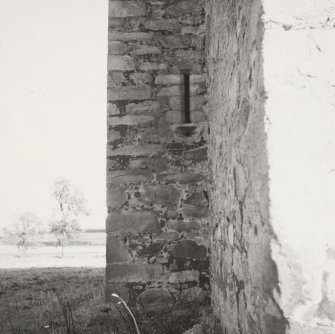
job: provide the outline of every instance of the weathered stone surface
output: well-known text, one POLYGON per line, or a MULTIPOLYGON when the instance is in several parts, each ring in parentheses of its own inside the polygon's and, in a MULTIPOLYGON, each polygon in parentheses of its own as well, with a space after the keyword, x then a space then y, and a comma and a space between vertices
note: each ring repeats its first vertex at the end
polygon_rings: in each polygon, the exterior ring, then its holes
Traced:
POLYGON ((162 152, 162 147, 161 145, 149 144, 141 145, 128 145, 114 149, 109 146, 107 146, 107 156, 109 157, 123 155, 134 157, 140 157, 151 156, 156 155, 162 152))
POLYGON ((134 70, 135 68, 135 63, 133 58, 129 56, 121 56, 111 55, 109 56, 108 57, 108 70, 123 71, 127 71, 134 70))
POLYGON ((158 281, 162 278, 164 274, 163 268, 160 264, 137 263, 136 264, 132 263, 117 263, 113 264, 108 264, 106 267, 106 283, 110 286, 109 290, 113 288, 114 282, 125 282, 132 283, 130 282, 139 283, 146 283, 152 281, 158 281))
POLYGON ((202 147, 187 151, 183 153, 185 159, 187 160, 191 160, 195 162, 207 161, 207 146, 203 146, 205 147, 202 147))
POLYGON ((161 19, 159 20, 147 20, 144 24, 144 28, 148 30, 155 31, 165 30, 166 31, 172 31, 180 29, 179 23, 178 20, 174 19, 161 19))
POLYGON ((106 258, 107 264, 110 263, 129 261, 131 261, 131 256, 125 244, 121 239, 122 238, 109 234, 107 236, 107 241, 106 258))
POLYGON ((187 26, 182 28, 181 33, 182 35, 189 34, 197 35, 204 34, 205 30, 205 28, 202 24, 201 26, 187 26))
POLYGON ((183 217, 188 218, 204 218, 208 216, 208 209, 207 205, 201 206, 197 206, 185 204, 184 206, 183 204, 182 213, 183 217))
POLYGON ((158 110, 159 106, 159 105, 158 101, 144 101, 146 102, 135 103, 131 103, 126 106, 126 112, 129 113, 135 113, 146 112, 153 112, 158 110))
POLYGON ((125 189, 118 184, 114 184, 114 185, 108 188, 106 194, 107 192, 107 197, 106 201, 107 203, 107 207, 110 209, 120 208, 127 199, 126 192, 125 194, 125 189))
POLYGON ((146 10, 144 2, 134 1, 111 1, 109 7, 109 17, 114 18, 115 18, 122 17, 120 18, 126 17, 143 16, 146 14, 146 10))
MULTIPOLYGON (((161 308, 160 290, 176 291, 175 283, 185 291, 196 284, 199 289, 207 289, 202 270, 208 270, 206 231, 207 217, 187 217, 186 206, 189 211, 203 212, 191 204, 183 203, 191 194, 201 192, 205 189, 207 180, 207 164, 185 159, 183 152, 204 144, 208 137, 208 127, 198 123, 190 135, 183 134, 175 128, 182 120, 183 70, 190 70, 191 120, 200 122, 206 119, 202 108, 205 103, 206 84, 204 62, 204 0, 171 1, 117 0, 110 3, 109 34, 108 112, 107 177, 107 207, 110 214, 107 223, 107 230, 114 238, 119 235, 124 236, 123 244, 109 238, 107 243, 114 243, 108 249, 108 265, 106 273, 107 299, 116 283, 122 290, 123 296, 134 305, 139 289, 143 289, 142 296, 156 311, 161 308), (202 251, 205 250, 206 258, 202 259, 202 251), (174 270, 183 272, 170 275, 174 270), (187 242, 196 240, 199 245, 187 242), (156 263, 162 263, 165 267, 159 267, 156 263), (200 53, 195 62, 195 53, 200 53), (189 55, 194 58, 186 60, 189 55), (132 283, 140 283, 137 287, 132 283), (198 26, 186 28, 190 25, 198 26)), ((195 157, 197 153, 190 151, 189 156, 195 157)))
MULTIPOLYGON (((206 103, 206 98, 202 95, 194 95, 196 96, 192 96, 190 100, 190 108, 192 111, 197 110, 201 110, 202 106, 206 103)), ((181 110, 182 101, 181 97, 179 97, 175 96, 170 98, 169 104, 172 110, 181 110)))
POLYGON ((130 75, 130 79, 137 85, 143 85, 150 84, 152 79, 152 78, 151 74, 147 73, 140 73, 136 72, 136 73, 130 75))
POLYGON ((121 138, 121 135, 119 131, 116 131, 112 129, 110 130, 109 130, 107 134, 107 138, 108 142, 111 142, 117 140, 121 138))
POLYGON ((108 54, 111 55, 121 55, 125 54, 127 50, 127 46, 125 44, 118 41, 116 41, 108 43, 108 54))
POLYGON ((205 112, 201 111, 193 111, 192 114, 192 120, 191 118, 192 123, 198 123, 203 122, 207 120, 207 114, 205 112))
POLYGON ((141 45, 133 49, 129 52, 129 54, 134 55, 143 55, 156 54, 160 54, 161 52, 161 51, 158 47, 154 46, 146 45, 141 45))
POLYGON ((109 41, 133 41, 144 40, 148 40, 152 39, 153 35, 152 33, 142 32, 110 32, 108 36, 109 41))
POLYGON ((185 258, 203 260, 207 257, 207 251, 206 247, 197 244, 195 241, 191 240, 182 240, 177 243, 172 247, 171 252, 174 257, 179 258, 185 258))
POLYGON ((168 280, 169 283, 174 284, 187 282, 191 282, 193 281, 198 282, 199 280, 199 271, 191 270, 187 270, 185 271, 175 272, 170 274, 168 280))
POLYGON ((123 184, 131 184, 135 185, 148 182, 152 180, 153 176, 151 171, 141 170, 140 174, 138 170, 136 174, 132 171, 124 172, 126 171, 111 171, 113 172, 108 171, 106 177, 106 181, 108 186, 112 189, 116 186, 123 184))
POLYGON ((172 220, 168 222, 167 225, 169 229, 174 230, 178 232, 186 232, 191 231, 200 230, 201 226, 200 225, 197 221, 193 220, 172 220))
POLYGON ((170 185, 148 185, 143 188, 143 197, 149 201, 155 203, 160 203, 161 205, 166 206, 170 209, 176 209, 176 207, 181 195, 180 191, 174 187, 170 185))
POLYGON ((162 289, 153 288, 149 289, 148 289, 140 294, 137 298, 137 303, 140 305, 144 305, 147 310, 150 310, 155 312, 160 313, 164 310, 168 311, 171 307, 175 304, 174 299, 170 292, 166 289, 162 289))
POLYGON ((141 115, 124 115, 126 116, 109 118, 108 121, 108 125, 111 126, 125 125, 132 126, 138 125, 142 126, 146 125, 149 126, 150 124, 154 119, 155 118, 151 116, 141 115))
POLYGON ((123 72, 109 72, 107 85, 110 87, 117 85, 122 85, 126 83, 127 82, 127 78, 125 76, 123 72))
POLYGON ((108 99, 112 101, 125 100, 143 100, 150 99, 151 95, 151 88, 148 86, 124 86, 120 87, 118 86, 114 86, 116 87, 109 88, 108 91, 108 99))
POLYGON ((173 85, 180 84, 181 82, 181 75, 173 74, 170 74, 166 75, 160 75, 156 76, 155 83, 159 85, 173 85))
POLYGON ((179 86, 173 86, 169 87, 163 87, 162 90, 161 88, 157 94, 157 96, 180 96, 182 94, 181 87, 179 86))
POLYGON ((186 36, 183 37, 183 38, 179 36, 162 36, 160 41, 162 45, 164 48, 173 49, 186 49, 189 47, 191 43, 190 38, 189 38, 186 36))
POLYGON ((262 15, 263 11, 261 1, 249 1, 237 0, 232 7, 229 0, 214 0, 207 3, 207 16, 216 18, 208 21, 206 36, 210 36, 207 53, 207 74, 210 79, 208 99, 210 113, 210 137, 209 160, 211 171, 211 184, 209 197, 211 201, 211 262, 213 309, 220 318, 223 332, 254 334, 252 333, 281 334, 287 333, 287 322, 278 304, 270 301, 275 300, 274 291, 278 290, 278 272, 271 256, 271 227, 269 214, 267 149, 265 140, 264 115, 263 83, 262 62, 262 38, 263 34, 262 15), (234 171, 238 162, 244 167, 249 180, 247 196, 243 198, 244 186, 239 190, 240 194, 236 194, 234 171), (252 105, 254 110, 248 114, 248 126, 245 127, 246 114, 241 108, 243 104, 252 105), (244 97, 249 100, 242 103, 244 97))
POLYGON ((106 223, 106 232, 109 233, 113 232, 124 233, 132 232, 133 233, 155 233, 160 232, 160 228, 157 219, 156 215, 152 212, 148 211, 130 211, 128 212, 114 212, 109 214, 106 223))
POLYGON ((167 63, 160 63, 148 62, 144 62, 139 65, 139 70, 146 71, 153 71, 162 70, 166 70, 168 67, 167 63))
POLYGON ((204 9, 204 4, 202 1, 194 0, 178 0, 180 1, 172 2, 166 9, 166 13, 173 16, 181 16, 182 18, 182 14, 188 13, 192 13, 192 15, 197 15, 201 13, 204 9))
POLYGON ((198 325, 193 326, 193 328, 188 330, 185 332, 183 333, 186 334, 202 334, 204 333, 202 329, 202 325, 200 324, 196 324, 198 325))
POLYGON ((165 116, 166 122, 171 123, 181 123, 182 119, 182 115, 180 111, 174 110, 173 110, 165 113, 165 116))
POLYGON ((188 62, 189 63, 203 61, 204 55, 198 52, 199 51, 187 50, 177 50, 175 54, 175 55, 179 60, 188 62))
POLYGON ((120 111, 116 105, 117 104, 109 103, 108 102, 107 113, 108 111, 108 116, 111 116, 120 114, 120 111))

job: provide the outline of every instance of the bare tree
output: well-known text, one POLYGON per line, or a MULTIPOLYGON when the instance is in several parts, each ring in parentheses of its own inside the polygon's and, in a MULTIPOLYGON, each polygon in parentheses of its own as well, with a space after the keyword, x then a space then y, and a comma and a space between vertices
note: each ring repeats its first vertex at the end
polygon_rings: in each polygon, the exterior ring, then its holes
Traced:
POLYGON ((4 228, 3 230, 9 243, 14 244, 18 249, 21 255, 26 252, 28 248, 33 247, 38 243, 38 239, 43 233, 42 223, 35 213, 27 211, 19 215, 17 219, 13 224, 13 225, 10 229, 4 228))
POLYGON ((63 180, 56 181, 53 186, 53 190, 52 194, 57 203, 57 205, 53 213, 53 217, 50 224, 50 232, 55 235, 57 241, 57 245, 61 247, 62 251, 61 256, 63 257, 65 245, 67 241, 72 240, 78 235, 81 230, 79 222, 80 217, 89 215, 86 206, 87 201, 79 189, 73 186, 70 181, 66 179, 61 179, 63 180))

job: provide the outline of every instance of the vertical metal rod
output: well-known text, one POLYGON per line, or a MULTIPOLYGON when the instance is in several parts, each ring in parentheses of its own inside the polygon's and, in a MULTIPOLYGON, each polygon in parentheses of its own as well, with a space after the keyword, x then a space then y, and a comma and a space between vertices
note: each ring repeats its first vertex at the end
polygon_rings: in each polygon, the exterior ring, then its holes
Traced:
POLYGON ((190 75, 187 73, 185 73, 184 76, 184 112, 185 122, 186 124, 190 124, 191 123, 190 110, 190 75))

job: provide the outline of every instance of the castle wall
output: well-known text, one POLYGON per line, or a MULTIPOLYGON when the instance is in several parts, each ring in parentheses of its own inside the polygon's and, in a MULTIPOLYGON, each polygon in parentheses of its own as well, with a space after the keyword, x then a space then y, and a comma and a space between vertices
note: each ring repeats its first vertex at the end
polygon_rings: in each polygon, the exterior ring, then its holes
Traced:
POLYGON ((163 1, 146 0, 130 1, 111 1, 109 7, 108 103, 107 186, 107 198, 108 216, 106 224, 107 241, 106 296, 109 300, 112 293, 119 292, 132 306, 139 300, 155 304, 169 290, 178 300, 180 293, 209 296, 209 234, 207 180, 208 171, 207 156, 207 144, 208 130, 206 106, 205 45, 204 0, 163 1), (185 73, 189 75, 190 115, 192 123, 185 125, 185 73))
POLYGON ((263 76, 262 69, 262 49, 263 29, 261 0, 211 0, 207 2, 207 51, 209 94, 208 99, 210 114, 209 160, 210 168, 211 255, 211 268, 214 312, 221 320, 223 333, 266 334, 284 334, 288 324, 274 296, 279 291, 277 268, 271 257, 271 241, 274 237, 270 223, 269 206, 269 188, 268 165, 266 143, 263 76))

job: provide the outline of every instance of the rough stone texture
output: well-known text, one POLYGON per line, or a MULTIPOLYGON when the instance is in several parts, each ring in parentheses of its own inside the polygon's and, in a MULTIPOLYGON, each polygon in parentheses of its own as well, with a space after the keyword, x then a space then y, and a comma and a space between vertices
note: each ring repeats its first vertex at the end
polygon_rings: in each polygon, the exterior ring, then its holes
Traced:
POLYGON ((268 168, 264 119, 264 101, 261 52, 263 32, 261 1, 257 0, 209 0, 207 4, 207 51, 209 91, 210 127, 209 157, 211 169, 210 185, 211 235, 211 268, 214 312, 221 320, 223 333, 264 334, 286 334, 287 323, 274 296, 279 293, 277 269, 271 257, 271 247, 272 231, 269 214, 268 168))
POLYGON ((209 281, 209 250, 207 184, 207 146, 208 129, 207 122, 204 41, 205 31, 204 0, 172 1, 139 0, 135 1, 110 1, 108 74, 107 193, 108 218, 106 224, 107 242, 106 296, 108 300, 116 285, 121 284, 123 295, 132 306, 142 298, 151 310, 160 306, 161 290, 168 296, 173 295, 177 301, 183 295, 191 296, 195 288, 203 300, 208 300, 210 292, 209 281), (179 130, 183 116, 183 72, 184 68, 190 70, 191 120, 194 124, 192 133, 186 134, 179 130), (135 290, 134 283, 144 288, 135 290))

